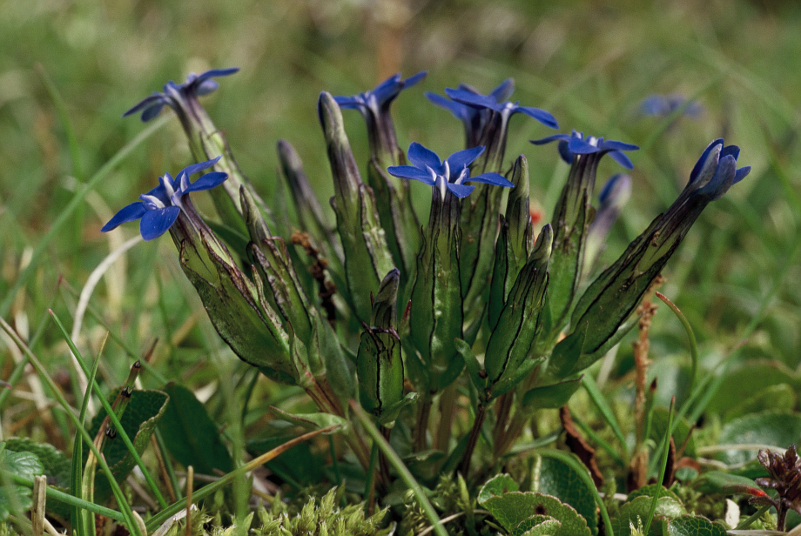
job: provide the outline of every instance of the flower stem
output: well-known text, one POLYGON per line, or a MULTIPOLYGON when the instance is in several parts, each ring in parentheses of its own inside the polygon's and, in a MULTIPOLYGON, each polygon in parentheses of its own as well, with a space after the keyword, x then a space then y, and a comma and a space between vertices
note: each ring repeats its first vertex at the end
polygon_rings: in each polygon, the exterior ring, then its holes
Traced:
POLYGON ((486 405, 484 402, 480 402, 477 409, 473 426, 471 430, 466 449, 459 468, 459 472, 465 477, 468 473, 473 452, 477 444, 480 433, 486 414, 486 405))

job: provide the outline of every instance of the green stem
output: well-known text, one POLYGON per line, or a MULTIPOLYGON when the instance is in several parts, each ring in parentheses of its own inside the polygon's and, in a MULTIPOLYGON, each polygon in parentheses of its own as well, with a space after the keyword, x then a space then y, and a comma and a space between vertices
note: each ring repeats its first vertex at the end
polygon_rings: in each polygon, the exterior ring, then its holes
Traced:
POLYGON ((480 402, 477 409, 473 426, 471 430, 466 449, 459 468, 461 474, 466 477, 468 473, 473 452, 477 444, 480 433, 486 414, 486 405, 484 402, 480 402))
POLYGON ((669 447, 671 438, 673 417, 673 412, 675 404, 675 395, 671 400, 669 410, 667 431, 665 436, 664 447, 664 451, 662 457, 660 471, 657 481, 658 488, 652 500, 644 530, 644 534, 649 534, 649 530, 655 513, 658 501, 661 495, 662 484, 664 480, 669 452, 669 447))
POLYGON ((691 391, 695 383, 697 373, 698 355, 697 341, 692 327, 687 319, 674 303, 660 292, 656 291, 655 295, 667 305, 674 313, 681 323, 685 330, 689 339, 692 365, 691 380, 689 390, 691 391))
POLYGON ((398 473, 403 481, 409 488, 412 492, 431 523, 435 532, 439 536, 448 536, 442 523, 422 488, 417 482, 400 458, 381 434, 372 421, 364 412, 354 400, 350 400, 350 405, 351 409, 364 428, 398 473))

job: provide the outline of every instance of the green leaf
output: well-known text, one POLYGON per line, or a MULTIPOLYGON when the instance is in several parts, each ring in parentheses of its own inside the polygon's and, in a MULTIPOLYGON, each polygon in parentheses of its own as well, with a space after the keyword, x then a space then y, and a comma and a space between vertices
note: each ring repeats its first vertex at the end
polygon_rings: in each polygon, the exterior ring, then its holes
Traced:
POLYGON ((456 338, 454 342, 457 350, 464 360, 468 374, 474 386, 479 392, 483 392, 487 385, 487 374, 485 370, 482 379, 482 373, 483 368, 473 353, 471 347, 464 340, 456 338))
MULTIPOLYGON (((766 411, 760 413, 750 414, 731 421, 724 425, 718 440, 718 444, 748 445, 749 444, 774 446, 784 448, 797 443, 801 440, 801 415, 793 413, 780 411, 766 411)), ((719 460, 729 465, 741 464, 756 459, 757 449, 752 450, 728 450, 720 452, 717 456, 719 460)))
POLYGON ((726 376, 716 394, 707 406, 707 411, 714 413, 724 413, 747 400, 765 388, 782 383, 797 387, 799 383, 797 376, 783 364, 777 361, 767 360, 754 360, 744 362, 736 369, 732 371, 726 376))
POLYGON ((703 474, 694 485, 697 491, 705 494, 710 493, 716 493, 728 495, 737 494, 762 495, 764 493, 758 485, 752 480, 746 477, 715 471, 710 471, 703 474))
POLYGON ((653 498, 657 492, 660 497, 668 497, 673 499, 678 502, 681 502, 678 496, 670 490, 658 484, 648 484, 630 493, 627 497, 625 503, 631 502, 636 498, 644 496, 653 498))
POLYGON ((712 522, 705 517, 699 516, 684 515, 680 517, 673 519, 668 523, 668 536, 727 536, 727 530, 720 522, 712 522))
POLYGON ((506 474, 498 474, 484 484, 479 493, 477 500, 479 504, 484 505, 485 502, 491 498, 496 496, 500 496, 506 493, 520 490, 517 482, 512 479, 510 475, 506 474))
POLYGON ((558 408, 564 406, 581 386, 581 377, 578 377, 547 386, 534 388, 526 392, 523 398, 523 407, 527 408, 546 409, 558 408))
POLYGON ((728 421, 747 414, 770 410, 791 411, 796 407, 798 399, 795 389, 790 385, 786 383, 781 383, 769 386, 757 392, 753 395, 734 406, 724 413, 724 421, 728 421))
POLYGON ((50 444, 44 443, 38 443, 28 438, 12 438, 5 442, 6 451, 18 453, 23 452, 28 452, 34 454, 41 463, 43 467, 42 474, 48 475, 48 485, 68 489, 70 485, 70 481, 71 463, 69 458, 63 453, 50 444))
POLYGON ((163 390, 169 395, 169 403, 159 426, 164 441, 173 457, 184 466, 192 465, 196 473, 213 475, 215 468, 227 474, 234 468, 230 454, 220 439, 219 429, 208 414, 205 408, 188 388, 174 383, 168 383, 163 390))
POLYGON ((517 525, 510 533, 511 536, 550 536, 557 533, 561 527, 561 523, 557 520, 549 516, 535 515, 517 525))
POLYGON ((593 535, 598 534, 598 524, 595 499, 593 491, 574 469, 562 461, 554 458, 537 456, 534 465, 532 473, 532 491, 550 495, 571 506, 584 518, 593 535))
MULTIPOLYGON (((14 452, 3 450, 4 444, 0 443, 0 468, 18 476, 33 480, 35 476, 43 474, 44 467, 36 455, 30 452, 14 452)), ((32 498, 32 489, 22 486, 12 484, 7 487, 0 485, 0 521, 6 521, 11 513, 16 509, 22 512, 30 509, 33 503, 32 498)))
POLYGON ((338 433, 349 426, 349 421, 341 417, 326 413, 291 414, 277 408, 273 407, 271 409, 281 418, 299 425, 310 430, 315 430, 328 427, 336 424, 341 428, 330 433, 338 433))
MULTIPOLYGON (((169 398, 164 392, 156 390, 139 390, 132 393, 130 400, 121 418, 121 423, 138 454, 142 453, 148 445, 155 428, 165 411, 169 398)), ((123 481, 137 463, 124 443, 120 440, 108 439, 105 443, 102 453, 117 483, 123 481)), ((99 502, 111 495, 111 488, 105 475, 98 471, 95 483, 95 497, 99 502)), ((91 426, 88 430, 90 436, 95 438, 106 415, 105 410, 101 409, 92 421, 91 426)), ((116 389, 109 394, 109 401, 113 401, 120 389, 116 389)))
MULTIPOLYGON (((611 520, 615 536, 631 536, 630 525, 638 526, 637 517, 644 521, 648 516, 652 502, 652 497, 646 496, 640 496, 622 506, 617 515, 611 520)), ((657 502, 654 520, 647 536, 665 536, 664 528, 666 524, 666 520, 685 515, 686 511, 681 503, 670 497, 660 497, 657 502)))
POLYGON ((529 520, 534 516, 547 516, 558 520, 562 525, 552 536, 591 536, 591 532, 584 518, 575 511, 571 506, 564 504, 555 497, 538 493, 526 492, 511 492, 498 496, 491 497, 482 504, 503 527, 510 531, 525 521, 529 520))

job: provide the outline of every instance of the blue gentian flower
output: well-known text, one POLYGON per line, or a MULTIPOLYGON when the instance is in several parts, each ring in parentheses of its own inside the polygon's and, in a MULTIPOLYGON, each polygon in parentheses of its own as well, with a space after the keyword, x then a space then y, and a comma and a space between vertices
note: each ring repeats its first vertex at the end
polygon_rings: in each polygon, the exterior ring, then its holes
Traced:
POLYGON ((736 164, 740 151, 739 147, 735 145, 725 146, 722 138, 713 141, 704 151, 691 172, 688 183, 681 195, 680 200, 689 196, 701 196, 711 201, 720 198, 732 185, 741 181, 751 170, 750 165, 736 170, 736 164))
POLYGON ((146 122, 156 117, 165 105, 169 106, 176 111, 180 110, 182 101, 211 93, 220 86, 211 78, 233 74, 239 71, 238 67, 233 68, 209 70, 199 75, 189 74, 185 83, 177 84, 171 81, 164 85, 164 93, 155 92, 141 101, 124 113, 123 118, 141 111, 141 121, 146 122))
POLYGON ((621 151, 639 150, 638 146, 617 141, 589 136, 585 138, 583 133, 573 130, 571 135, 563 134, 558 134, 537 140, 529 140, 536 145, 545 144, 559 140, 558 148, 561 158, 570 165, 576 155, 599 153, 603 154, 608 153, 611 158, 627 169, 632 169, 633 165, 630 159, 621 151))
POLYGON ((368 110, 377 116, 384 110, 388 109, 389 105, 399 94, 404 89, 410 88, 424 79, 428 71, 422 71, 404 80, 400 79, 402 74, 398 73, 388 78, 375 87, 374 89, 351 96, 336 96, 334 98, 341 108, 356 109, 364 113, 368 110))
POLYGON ((191 165, 180 171, 174 179, 167 172, 163 177, 159 177, 160 184, 145 194, 139 195, 140 201, 128 205, 115 214, 110 221, 103 226, 100 232, 107 232, 113 230, 121 224, 140 219, 140 230, 142 237, 146 240, 152 240, 162 235, 174 224, 183 206, 182 200, 183 196, 195 191, 208 190, 217 186, 227 179, 227 174, 223 172, 213 172, 205 174, 193 183, 188 180, 190 176, 213 166, 221 157, 211 160, 191 165))
POLYGON ((519 106, 518 102, 507 101, 503 102, 498 97, 501 93, 498 95, 482 95, 462 88, 456 89, 446 88, 445 92, 452 100, 480 110, 483 109, 488 109, 501 114, 506 119, 516 113, 523 113, 535 119, 545 125, 551 128, 558 128, 558 124, 553 115, 546 111, 538 108, 523 106, 519 106))
MULTIPOLYGON (((453 100, 431 92, 426 92, 425 96, 433 103, 451 112, 455 117, 463 122, 465 129, 467 147, 477 146, 493 110, 485 108, 479 108, 453 100)), ((498 103, 502 102, 509 98, 514 91, 514 81, 510 78, 502 82, 486 96, 498 103)), ((474 95, 483 96, 472 86, 465 84, 460 84, 457 89, 474 95)))
POLYGON ((446 189, 459 198, 463 198, 469 195, 475 187, 464 183, 471 182, 476 182, 513 188, 514 184, 498 173, 488 172, 471 178, 468 166, 484 151, 484 147, 480 146, 456 152, 443 161, 432 151, 416 142, 412 142, 406 155, 413 165, 390 166, 386 171, 395 176, 401 178, 416 180, 439 189, 440 198, 444 200, 446 189))
MULTIPOLYGON (((681 106, 687 101, 686 97, 680 94, 664 95, 655 94, 647 97, 640 102, 640 110, 643 115, 652 116, 660 116, 665 117, 669 115, 681 106)), ((703 111, 703 107, 698 103, 694 101, 688 103, 683 113, 685 115, 695 118, 699 117, 703 111)))

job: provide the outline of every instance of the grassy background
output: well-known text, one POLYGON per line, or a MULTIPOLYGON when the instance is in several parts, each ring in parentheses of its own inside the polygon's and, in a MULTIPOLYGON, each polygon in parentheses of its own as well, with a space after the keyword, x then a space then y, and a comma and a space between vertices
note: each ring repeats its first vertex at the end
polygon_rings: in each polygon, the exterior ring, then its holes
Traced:
MULTIPOLYGON (((50 306, 70 325, 78 293, 99 261, 137 231, 133 225, 104 236, 98 230, 114 212, 153 186, 157 175, 176 172, 191 162, 181 130, 174 119, 145 141, 107 175, 44 244, 43 238, 62 214, 81 183, 86 183, 116 152, 146 128, 135 118, 121 119, 121 113, 170 79, 182 82, 187 73, 236 65, 242 72, 221 81, 221 89, 203 101, 218 126, 224 130, 243 169, 268 199, 276 188, 276 140, 284 138, 295 144, 324 201, 332 192, 315 106, 320 91, 349 95, 370 88, 389 74, 430 71, 422 87, 405 92, 394 108, 401 146, 416 140, 444 155, 462 147, 462 125, 423 98, 422 90, 438 92, 464 81, 486 92, 506 77, 515 77, 520 104, 546 108, 558 118, 563 133, 574 129, 643 146, 634 155, 633 198, 610 240, 605 259, 610 260, 677 196, 702 149, 717 136, 741 147, 740 165, 752 165, 752 175, 706 211, 666 270, 668 282, 661 290, 678 304, 694 325, 707 366, 716 362, 748 336, 740 358, 776 358, 795 369, 801 360, 798 256, 801 218, 798 123, 801 92, 801 11, 795 3, 744 1, 679 2, 405 1, 399 0, 334 2, 330 0, 79 2, 4 0, 0 5, 0 297, 7 306, 0 313, 28 338, 47 320, 50 306), (638 115, 638 103, 652 93, 692 95, 705 109, 700 119, 682 118, 672 124, 638 115), (66 123, 44 80, 50 80, 63 101, 66 123), (24 267, 34 264, 19 292, 11 293, 24 267)), ((163 377, 206 385, 220 373, 203 365, 210 354, 223 356, 214 362, 233 371, 239 364, 214 333, 177 264, 169 239, 142 244, 117 263, 92 296, 91 305, 120 341, 109 345, 100 373, 112 384, 122 383, 132 359, 160 337, 155 366, 163 377)), ((544 127, 521 116, 512 121, 508 156, 525 153, 531 164, 532 197, 548 218, 567 171, 553 147, 535 148, 527 140, 551 134, 544 127)), ((653 356, 678 356, 686 362, 685 338, 678 323, 665 311, 654 326, 653 356)), ((34 348, 63 383, 69 383, 68 352, 55 330, 47 329, 34 348)), ((15 397, 3 410, 3 436, 18 434, 36 409, 15 397)), ((106 328, 90 314, 82 324, 79 345, 89 355, 96 353, 106 328)), ((364 161, 367 150, 362 119, 352 111, 345 116, 358 161, 364 161)), ((0 344, 0 378, 6 378, 12 366, 11 352, 0 344)), ((617 171, 609 158, 599 172, 603 178, 617 171)), ((145 385, 159 385, 157 377, 145 375, 145 385)))

